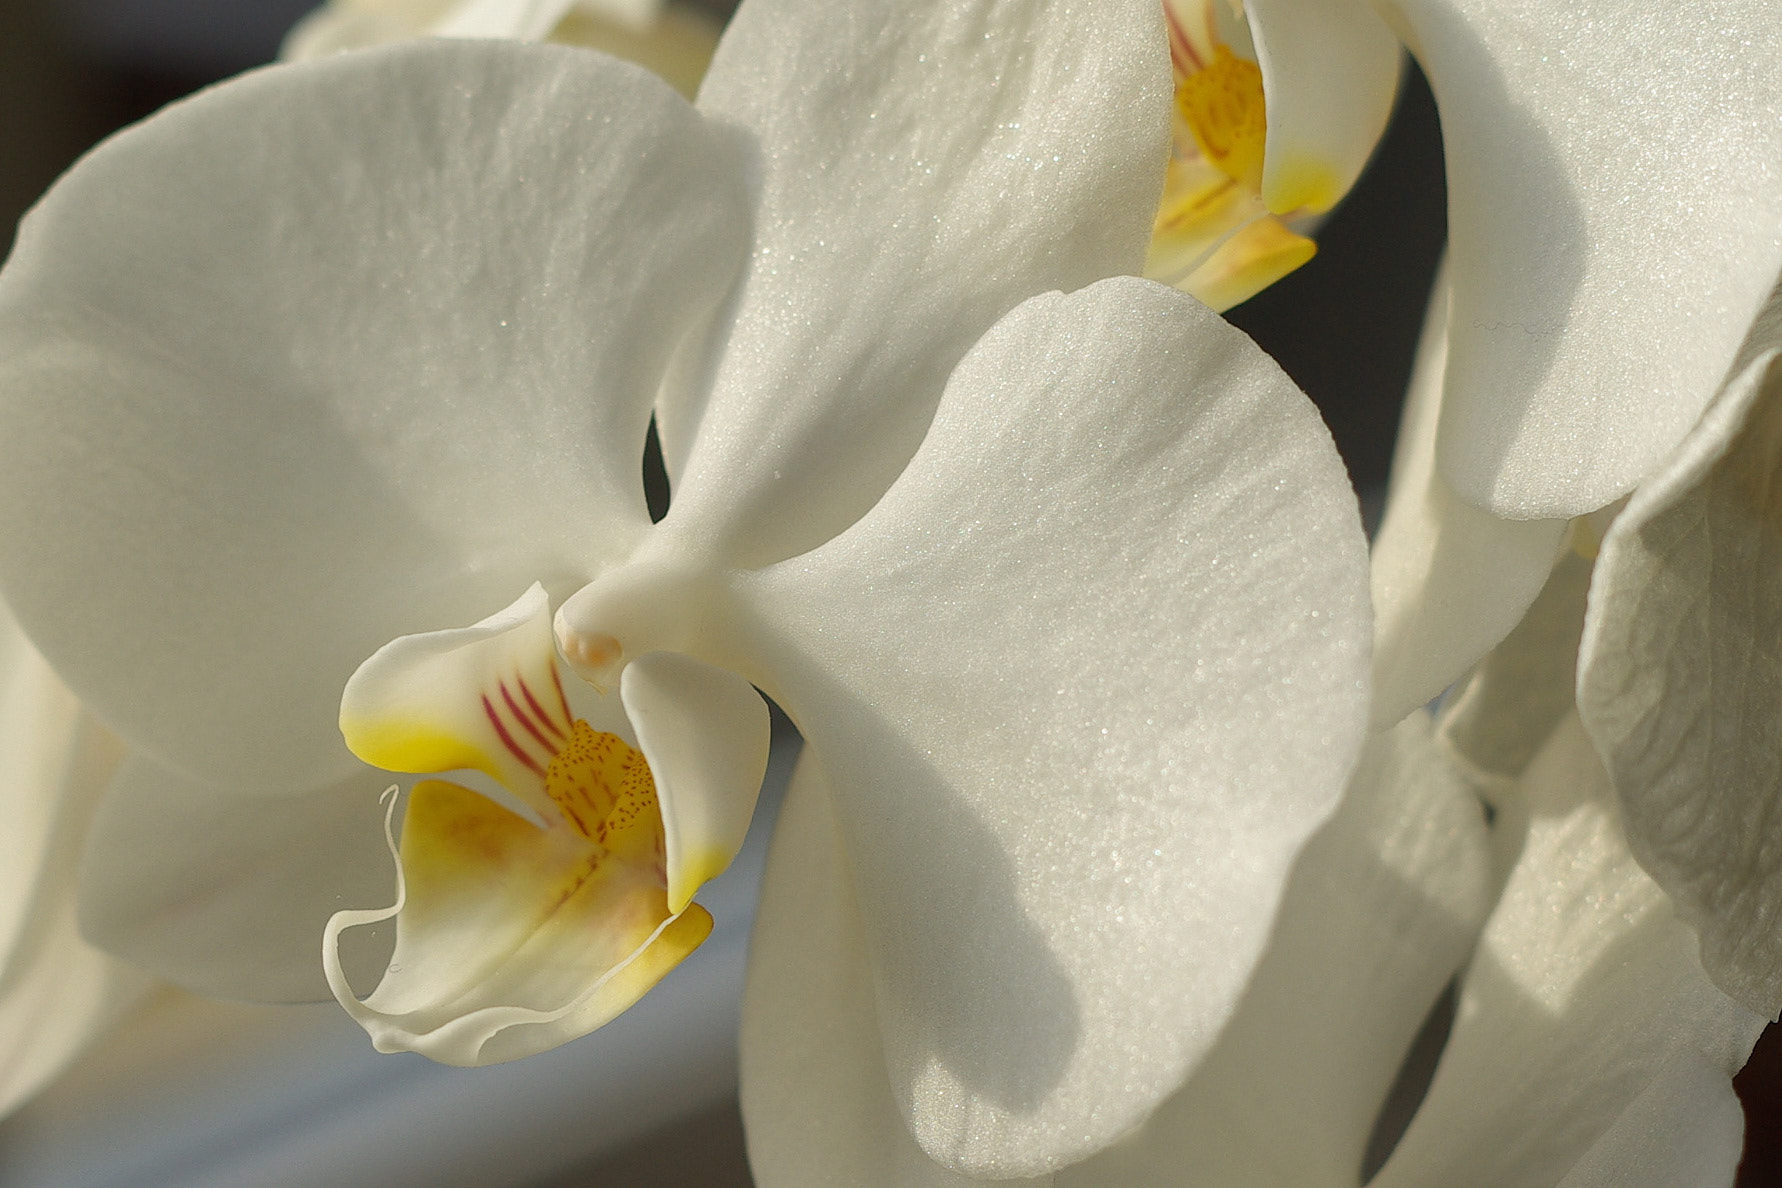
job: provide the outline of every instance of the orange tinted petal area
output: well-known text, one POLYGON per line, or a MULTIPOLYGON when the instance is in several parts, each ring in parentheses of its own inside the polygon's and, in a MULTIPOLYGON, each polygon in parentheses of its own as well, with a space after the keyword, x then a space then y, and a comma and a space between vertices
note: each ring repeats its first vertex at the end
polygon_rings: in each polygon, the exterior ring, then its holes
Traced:
POLYGON ((615 735, 597 731, 579 719, 573 725, 571 737, 551 763, 545 779, 546 790, 573 828, 585 839, 596 843, 625 861, 665 863, 663 831, 652 773, 643 755, 615 735))

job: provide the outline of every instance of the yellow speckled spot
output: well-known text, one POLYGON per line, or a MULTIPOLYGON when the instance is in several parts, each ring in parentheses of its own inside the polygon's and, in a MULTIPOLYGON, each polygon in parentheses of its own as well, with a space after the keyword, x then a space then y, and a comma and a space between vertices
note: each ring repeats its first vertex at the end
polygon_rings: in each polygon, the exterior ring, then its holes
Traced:
POLYGON ((1216 45, 1212 63, 1180 79, 1176 93, 1177 112, 1206 159, 1251 193, 1260 193, 1266 135, 1266 115, 1261 71, 1257 64, 1235 56, 1226 45, 1216 45))
POLYGON ((1293 232, 1273 216, 1262 216, 1233 235, 1177 286, 1219 312, 1237 305, 1307 262, 1317 253, 1314 241, 1293 232))
POLYGON ((571 736, 550 764, 545 780, 546 792, 559 807, 571 826, 583 837, 628 861, 662 861, 663 828, 652 774, 643 755, 615 735, 595 730, 579 718, 573 724, 571 736))

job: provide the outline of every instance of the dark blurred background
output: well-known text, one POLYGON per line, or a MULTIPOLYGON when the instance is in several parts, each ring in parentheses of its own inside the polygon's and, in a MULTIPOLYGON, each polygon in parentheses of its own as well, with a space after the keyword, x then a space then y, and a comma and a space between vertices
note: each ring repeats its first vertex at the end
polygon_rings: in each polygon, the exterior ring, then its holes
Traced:
MULTIPOLYGON (((1401 400, 1428 291, 1445 234, 1445 194, 1438 119, 1427 86, 1411 69, 1390 132, 1360 184, 1319 231, 1319 254, 1311 263, 1228 316, 1268 350, 1321 408, 1366 505, 1375 515, 1388 473, 1401 400)), ((54 178, 93 142, 191 90, 272 58, 285 30, 311 6, 310 0, 0 0, 0 247, 8 247, 17 218, 54 178)), ((538 1188, 651 1185, 747 1186, 740 1122, 733 1102, 538 1188)), ((1738 1083, 1750 1120, 1742 1188, 1782 1184, 1782 1130, 1776 1119, 1782 1096, 1782 1043, 1772 1028, 1738 1083)), ((700 6, 724 12, 727 0, 710 0, 700 6)))

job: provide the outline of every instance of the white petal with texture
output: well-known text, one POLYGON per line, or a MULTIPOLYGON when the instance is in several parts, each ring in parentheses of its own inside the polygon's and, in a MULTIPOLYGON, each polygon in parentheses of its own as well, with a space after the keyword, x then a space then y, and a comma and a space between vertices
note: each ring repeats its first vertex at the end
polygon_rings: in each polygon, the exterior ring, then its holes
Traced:
MULTIPOLYGON (((752 938, 741 1035, 741 1102, 748 1134, 751 1169, 760 1188, 968 1188, 988 1181, 965 1178, 930 1161, 913 1142, 892 1094, 878 1024, 871 960, 828 785, 808 751, 801 756, 777 822, 752 938)), ((988 1182, 1042 1188, 1051 1178, 988 1182)))
POLYGON ((1302 209, 1326 211, 1350 189, 1383 133, 1396 96, 1402 53, 1396 37, 1365 0, 1247 0, 1244 6, 1265 86, 1267 127, 1261 194, 1270 211, 1283 215, 1302 209))
POLYGON ((1576 717, 1563 724, 1529 768, 1522 791, 1530 816, 1524 847, 1467 973, 1453 1030, 1426 1099, 1390 1160, 1373 1182, 1379 1188, 1410 1188, 1558 1184, 1628 1113, 1646 1109, 1641 1097, 1692 1061, 1714 1068, 1723 1084, 1743 1063, 1764 1022, 1715 989, 1696 960, 1696 938, 1626 849, 1605 775, 1576 717))
POLYGON ((1333 808, 1357 752, 1365 710, 1367 618, 1363 549, 1354 497, 1317 415, 1266 356, 1198 302, 1150 282, 1118 277, 1074 294, 1036 296, 1002 321, 956 370, 924 448, 872 514, 824 547, 741 582, 758 616, 759 685, 789 711, 830 776, 871 940, 889 1066, 899 1102, 928 1154, 972 1176, 1035 1176, 1087 1155, 1144 1118, 1210 1048, 1260 954, 1292 857, 1333 808))
POLYGON ((1438 278, 1424 326, 1399 435, 1386 511, 1373 546, 1371 583, 1375 616, 1373 724, 1382 730, 1437 696, 1510 632, 1543 587, 1566 530, 1564 520, 1516 522, 1499 519, 1461 501, 1435 466, 1436 439, 1447 360, 1448 291, 1446 266, 1438 278))
POLYGON ((1353 1188, 1381 1104, 1432 1005, 1471 951, 1495 892, 1482 806, 1472 790, 1438 755, 1427 716, 1419 712, 1371 742, 1338 814, 1310 841, 1295 867, 1268 950, 1220 1042, 1181 1092, 1164 1104, 1139 1133, 1058 1177, 1058 1188, 1175 1188, 1193 1168, 1194 1182, 1236 1187, 1353 1188))
POLYGON ((767 765, 771 719, 765 702, 749 683, 735 674, 674 652, 650 652, 625 666, 619 691, 641 749, 654 773, 665 835, 669 910, 682 911, 700 886, 725 871, 746 837, 767 765))
POLYGON ((1462 500, 1515 520, 1567 518, 1594 511, 1629 491, 1683 438, 1722 381, 1746 328, 1782 270, 1782 94, 1772 65, 1782 57, 1782 25, 1770 0, 1730 0, 1658 6, 1611 0, 1376 0, 1420 61, 1440 110, 1448 181, 1450 266, 1454 287, 1450 361, 1439 446, 1440 468, 1462 500))
POLYGON ((561 47, 431 40, 255 72, 179 104, 104 143, 64 177, 26 219, 0 288, 0 575, 13 606, 69 683, 136 745, 240 791, 310 788, 353 770, 334 725, 340 689, 359 661, 395 636, 473 621, 533 580, 582 581, 648 525, 638 468, 651 404, 667 354, 723 293, 748 236, 732 157, 679 97, 635 67, 561 47))
POLYGON ((670 519, 692 519, 742 564, 774 562, 818 544, 866 513, 916 451, 953 365, 998 317, 1032 294, 1142 269, 1170 145, 1170 78, 1161 12, 1156 0, 1111 0, 1075 5, 967 2, 912 5, 898 0, 751 0, 728 29, 700 95, 701 111, 736 130, 752 158, 757 206, 756 246, 716 375, 670 391, 660 413, 665 456, 677 484, 670 519))
POLYGON ((1634 852, 1701 934, 1702 962, 1721 987, 1752 1009, 1773 1017, 1782 1007, 1782 859, 1774 843, 1782 818, 1782 731, 1775 704, 1782 678, 1782 376, 1774 349, 1757 357, 1716 400, 1695 430, 1657 476, 1638 490, 1604 538, 1580 660, 1579 705, 1588 729, 1606 757, 1634 852))

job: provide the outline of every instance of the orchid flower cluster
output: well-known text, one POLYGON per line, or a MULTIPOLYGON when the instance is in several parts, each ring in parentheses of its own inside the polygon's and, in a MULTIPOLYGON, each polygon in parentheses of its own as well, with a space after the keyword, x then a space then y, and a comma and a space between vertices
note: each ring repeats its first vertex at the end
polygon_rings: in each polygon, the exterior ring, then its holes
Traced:
POLYGON ((743 1112, 761 1185, 1358 1185, 1373 1124, 1432 1005, 1457 985, 1457 1017, 1432 1081, 1377 1184, 1730 1184, 1743 1126, 1729 1080, 1782 1002, 1781 598, 1782 403, 1782 19, 1768 0, 1637 10, 1613 0, 1101 0, 745 0, 719 41, 678 10, 612 0, 335 0, 292 34, 289 58, 176 104, 92 151, 25 218, 0 287, 0 795, 10 811, 0 1028, 8 1105, 50 1078, 154 977, 222 998, 338 1001, 378 1046, 466 1066, 520 1058, 586 1035, 646 995, 712 928, 698 895, 742 846, 767 761, 770 697, 806 740, 777 828, 753 938, 742 1032, 743 1112), (1428 73, 1443 118, 1451 224, 1372 559, 1347 477, 1315 409, 1266 355, 1218 315, 1312 258, 1318 221, 1352 187, 1388 122, 1406 48, 1428 73), (640 473, 653 425, 673 491, 653 521, 640 473))

